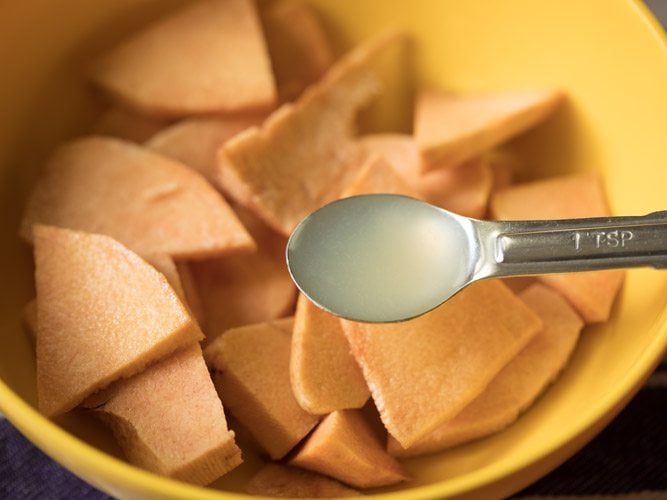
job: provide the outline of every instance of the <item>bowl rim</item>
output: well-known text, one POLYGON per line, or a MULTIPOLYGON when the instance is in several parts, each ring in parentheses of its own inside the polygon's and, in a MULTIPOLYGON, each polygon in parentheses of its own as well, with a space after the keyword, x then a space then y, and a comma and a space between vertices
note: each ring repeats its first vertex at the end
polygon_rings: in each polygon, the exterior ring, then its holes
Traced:
MULTIPOLYGON (((650 330, 652 340, 642 352, 637 360, 624 375, 620 383, 602 396, 589 415, 558 438, 552 437, 532 452, 501 463, 492 463, 465 475, 446 479, 427 485, 390 492, 369 495, 378 498, 390 499, 419 498, 436 498, 458 495, 490 485, 552 455, 560 448, 580 437, 610 416, 618 412, 643 383, 667 353, 667 298, 665 304, 650 330)), ((11 423, 34 444, 53 459, 49 449, 67 449, 70 457, 78 463, 93 464, 95 468, 105 471, 98 477, 126 485, 134 490, 154 494, 166 493, 170 498, 197 498, 202 500, 247 499, 250 495, 197 486, 161 476, 139 468, 96 448, 58 426, 25 401, 0 378, 0 410, 11 423)), ((667 65, 667 33, 648 7, 642 0, 623 0, 630 5, 660 46, 667 65)), ((558 466, 557 462, 550 467, 558 466)), ((592 439, 594 433, 587 438, 592 439)))

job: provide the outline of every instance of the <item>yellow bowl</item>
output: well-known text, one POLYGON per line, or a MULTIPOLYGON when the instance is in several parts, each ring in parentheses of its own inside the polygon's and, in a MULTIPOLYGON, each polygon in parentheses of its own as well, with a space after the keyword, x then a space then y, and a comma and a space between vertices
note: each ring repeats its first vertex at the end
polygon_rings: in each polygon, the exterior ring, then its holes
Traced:
MULTIPOLYGON (((419 83, 445 86, 453 90, 478 91, 550 85, 565 88, 570 102, 549 123, 515 141, 512 145, 535 171, 524 172, 526 178, 568 171, 591 170, 603 172, 615 214, 641 214, 667 208, 667 46, 664 33, 640 2, 629 0, 563 0, 558 2, 462 0, 372 0, 360 1, 314 0, 339 43, 350 44, 387 25, 402 26, 415 38, 413 65, 419 83)), ((76 71, 83 60, 178 1, 116 0, 106 2, 33 0, 29 2, 5 2, 0 8, 0 60, 3 70, 0 125, 0 274, 2 281, 0 312, 0 410, 36 445, 87 481, 117 497, 231 499, 235 494, 194 487, 143 472, 123 462, 106 432, 86 416, 73 415, 55 424, 34 411, 34 355, 20 324, 20 308, 31 297, 29 249, 18 241, 16 233, 23 200, 36 171, 53 145, 85 129, 98 110, 76 71)), ((611 322, 586 331, 569 367, 547 394, 511 428, 495 436, 443 453, 406 462, 416 479, 400 493, 385 492, 385 497, 504 496, 526 485, 570 456, 596 433, 626 404, 660 359, 667 345, 667 271, 631 270, 611 322)), ((215 485, 236 492, 257 462, 251 461, 215 485)))

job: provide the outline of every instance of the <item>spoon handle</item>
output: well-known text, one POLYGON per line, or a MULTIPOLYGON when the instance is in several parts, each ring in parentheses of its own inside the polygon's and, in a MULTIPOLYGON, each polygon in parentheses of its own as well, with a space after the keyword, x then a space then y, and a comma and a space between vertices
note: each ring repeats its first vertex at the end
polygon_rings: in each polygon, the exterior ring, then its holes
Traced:
POLYGON ((660 211, 644 216, 616 217, 538 221, 510 221, 482 222, 478 229, 482 246, 484 266, 477 273, 479 277, 525 275, 650 266, 657 268, 667 268, 667 211, 660 211))

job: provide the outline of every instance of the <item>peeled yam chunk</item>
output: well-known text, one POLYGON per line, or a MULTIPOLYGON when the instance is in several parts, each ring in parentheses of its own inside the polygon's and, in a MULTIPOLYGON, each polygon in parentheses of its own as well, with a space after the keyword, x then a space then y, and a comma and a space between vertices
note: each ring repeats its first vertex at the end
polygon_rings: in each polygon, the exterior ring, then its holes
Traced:
POLYGON ((531 340, 541 327, 540 318, 498 280, 487 280, 471 285, 442 305, 432 311, 412 320, 397 323, 377 324, 344 321, 343 326, 355 357, 361 367, 382 420, 389 433, 404 447, 410 446, 456 415, 479 395, 503 367, 531 340))
POLYGON ((92 136, 71 142, 59 148, 46 165, 27 202, 21 229, 22 237, 32 241, 31 228, 33 224, 45 224, 109 235, 140 255, 166 254, 179 258, 200 258, 254 248, 254 242, 227 203, 203 178, 183 165, 134 144, 116 139, 92 136))
POLYGON ((518 91, 489 94, 467 95, 458 95, 433 89, 419 91, 416 104, 414 123, 414 134, 424 160, 422 167, 424 172, 438 168, 445 168, 457 165, 472 159, 503 142, 529 129, 545 119, 561 102, 563 95, 560 91, 551 89, 518 91))
POLYGON ((307 4, 300 0, 283 0, 269 4, 263 15, 266 38, 279 96, 282 101, 290 101, 297 97, 309 85, 319 80, 334 61, 333 50, 316 12, 307 4))
POLYGON ((289 333, 270 323, 262 323, 228 330, 205 349, 205 357, 209 366, 214 372, 214 382, 227 410, 247 428, 261 447, 274 459, 280 459, 292 449, 317 423, 319 419, 301 408, 295 398, 291 387, 289 370, 291 338, 289 333))
POLYGON ((366 194, 399 194, 414 197, 419 197, 419 193, 413 190, 405 180, 401 177, 390 163, 383 156, 375 155, 371 155, 364 163, 361 167, 356 177, 343 193, 343 197, 366 194))
POLYGON ((172 158, 197 171, 213 184, 217 182, 216 172, 217 168, 217 151, 225 142, 237 134, 250 127, 262 122, 262 114, 249 115, 187 118, 157 132, 145 143, 146 147, 163 155, 172 158))
POLYGON ((110 136, 133 142, 140 143, 144 142, 169 124, 167 120, 147 116, 134 112, 128 110, 122 107, 115 106, 103 113, 92 127, 93 134, 110 136))
POLYGON ((152 363, 177 350, 202 339, 202 333, 164 276, 134 253, 108 236, 85 233, 54 227, 38 225, 34 230, 38 323, 36 352, 37 362, 37 391, 39 408, 46 416, 55 416, 74 408, 88 396, 119 378, 133 375, 152 363))
POLYGON ((374 60, 397 38, 393 33, 375 38, 354 49, 332 66, 322 80, 311 87, 293 104, 285 104, 271 115, 260 128, 252 128, 228 141, 221 150, 218 158, 220 183, 228 195, 252 210, 278 232, 288 235, 304 217, 323 205, 338 198, 344 188, 353 178, 362 159, 358 146, 353 139, 355 115, 359 109, 377 93, 379 83, 373 67, 374 60))
POLYGON ((569 303, 556 292, 537 282, 521 292, 519 296, 541 319, 544 326, 525 348, 501 370, 482 393, 455 417, 407 449, 403 449, 398 442, 390 437, 388 443, 388 450, 393 456, 404 457, 434 452, 494 433, 506 427, 517 419, 520 413, 529 407, 546 386, 554 380, 566 364, 575 346, 584 323, 569 303))
POLYGON ((264 497, 303 498, 337 498, 355 496, 360 496, 359 492, 327 477, 306 470, 272 463, 268 463, 251 478, 246 487, 246 492, 252 495, 264 497))
POLYGON ((255 5, 254 0, 205 0, 187 3, 183 8, 155 22, 100 56, 90 67, 90 78, 123 104, 147 114, 158 116, 179 116, 202 113, 225 113, 269 109, 276 103, 276 93, 270 63, 255 5))
POLYGON ((289 274, 285 258, 286 239, 269 228, 243 207, 235 207, 236 212, 257 244, 257 250, 253 252, 188 263, 201 302, 204 318, 204 328, 208 343, 229 328, 272 320, 292 313, 296 297, 296 288, 289 274))
POLYGON ((233 431, 228 430, 222 404, 217 395, 198 344, 194 344, 153 365, 141 373, 119 383, 114 386, 107 402, 96 410, 105 422, 109 423, 120 445, 130 462, 155 473, 199 485, 206 485, 228 472, 242 462, 241 451, 235 444, 233 431))
POLYGON ((298 300, 293 333, 290 364, 291 381, 294 394, 301 407, 312 414, 325 414, 336 410, 362 407, 368 399, 370 394, 360 368, 350 352, 350 348, 341 326, 340 319, 318 308, 302 294, 298 300))
POLYGON ((455 168, 439 169, 423 173, 421 169, 421 159, 417 143, 410 135, 386 133, 388 134, 372 134, 359 139, 360 146, 370 155, 380 155, 388 160, 412 191, 414 196, 461 215, 478 218, 485 214, 489 197, 493 183, 493 177, 488 158, 477 158, 455 168))
POLYGON ((391 485, 401 482, 409 478, 399 463, 385 451, 379 438, 373 432, 360 410, 342 410, 333 412, 324 418, 289 463, 293 465, 326 475, 354 487, 367 488, 391 485))
MULTIPOLYGON (((495 193, 491 201, 491 213, 496 219, 507 220, 536 219, 560 219, 610 216, 601 181, 597 176, 589 174, 575 174, 546 179, 515 185, 495 193)), ((624 270, 607 270, 590 272, 543 275, 539 279, 557 290, 571 302, 587 324, 605 321, 609 318, 614 300, 620 290, 625 274, 624 270)))

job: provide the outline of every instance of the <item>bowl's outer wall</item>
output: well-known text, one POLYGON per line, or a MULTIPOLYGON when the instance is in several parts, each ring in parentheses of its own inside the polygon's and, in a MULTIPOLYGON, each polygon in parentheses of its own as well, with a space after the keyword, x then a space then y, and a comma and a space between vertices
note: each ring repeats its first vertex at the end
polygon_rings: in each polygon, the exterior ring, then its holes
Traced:
MULTIPOLYGON (((373 0, 357 1, 314 0, 340 48, 389 25, 405 28, 412 38, 408 48, 394 57, 403 58, 410 69, 389 88, 390 104, 370 111, 371 129, 409 129, 409 104, 416 85, 436 85, 456 91, 489 91, 524 87, 559 86, 567 92, 568 102, 549 122, 511 144, 525 161, 524 178, 574 171, 595 171, 603 173, 612 207, 616 214, 640 214, 667 208, 667 52, 664 35, 641 6, 631 0, 564 0, 557 2, 465 0, 373 0)), ((0 6, 0 63, 4 73, 0 90, 0 209, 0 378, 0 409, 38 446, 85 479, 116 496, 127 498, 221 498, 225 494, 169 481, 138 470, 79 441, 34 412, 34 355, 20 324, 20 308, 32 296, 30 251, 15 235, 25 195, 46 155, 57 143, 86 129, 101 107, 81 78, 83 64, 95 53, 157 14, 181 2, 173 0, 117 0, 104 2, 32 0, 28 2, 3 2, 0 6)), ((510 493, 549 470, 585 443, 621 408, 661 357, 667 344, 667 273, 644 269, 631 271, 610 324, 588 329, 561 380, 515 425, 497 436, 441 454, 407 461, 407 468, 415 475, 414 488, 401 493, 401 497, 498 496, 510 493)), ((112 453, 118 453, 109 439, 87 416, 74 416, 62 422, 78 435, 112 453)), ((253 463, 220 482, 221 487, 237 489, 253 468, 253 463)))

